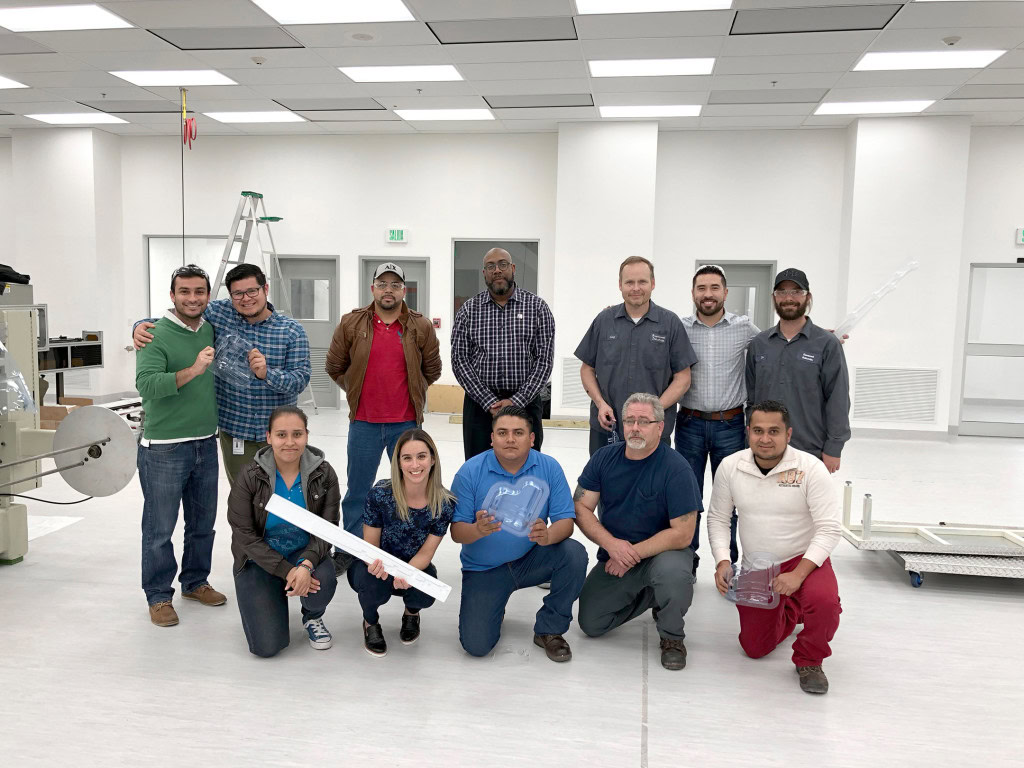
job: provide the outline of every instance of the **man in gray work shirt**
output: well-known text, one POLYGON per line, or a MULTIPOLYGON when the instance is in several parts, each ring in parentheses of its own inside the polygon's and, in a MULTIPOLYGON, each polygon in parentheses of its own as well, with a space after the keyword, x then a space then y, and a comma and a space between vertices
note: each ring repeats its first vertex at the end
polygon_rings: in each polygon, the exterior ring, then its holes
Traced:
POLYGON ((632 256, 624 260, 619 269, 619 287, 624 300, 622 304, 606 308, 594 320, 574 354, 581 362, 581 378, 585 390, 592 400, 590 419, 590 455, 605 445, 624 439, 618 412, 628 397, 638 391, 657 394, 665 411, 662 441, 669 444, 674 427, 677 402, 690 386, 690 368, 697 360, 680 318, 650 301, 655 284, 653 264, 645 258, 632 256))
POLYGON ((801 270, 789 268, 776 275, 773 302, 780 321, 775 327, 762 332, 751 341, 746 360, 747 405, 767 400, 782 401, 790 412, 793 433, 791 443, 794 447, 819 457, 832 474, 839 469, 842 447, 851 436, 849 421, 849 378, 845 358, 840 341, 831 333, 814 325, 806 314, 812 302, 807 276, 801 270))

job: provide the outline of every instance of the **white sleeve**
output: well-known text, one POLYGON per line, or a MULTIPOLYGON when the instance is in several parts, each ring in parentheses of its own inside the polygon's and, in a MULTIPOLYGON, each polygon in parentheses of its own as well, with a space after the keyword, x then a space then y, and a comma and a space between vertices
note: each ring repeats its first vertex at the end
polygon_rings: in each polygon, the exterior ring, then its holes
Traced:
POLYGON ((731 476, 737 463, 729 457, 723 461, 715 475, 707 518, 707 532, 715 563, 730 559, 731 521, 734 504, 731 488, 731 476))
POLYGON ((821 461, 815 460, 809 463, 805 484, 807 503, 814 531, 804 557, 819 566, 828 558, 841 538, 841 509, 836 488, 833 483, 832 477, 821 461))

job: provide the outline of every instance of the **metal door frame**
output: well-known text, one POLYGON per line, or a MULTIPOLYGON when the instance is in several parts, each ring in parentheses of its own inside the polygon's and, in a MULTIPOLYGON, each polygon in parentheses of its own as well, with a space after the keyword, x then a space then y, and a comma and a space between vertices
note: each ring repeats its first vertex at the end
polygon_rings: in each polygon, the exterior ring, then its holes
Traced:
MULTIPOLYGON (((744 267, 742 266, 762 267, 766 266, 770 267, 770 283, 773 283, 778 273, 778 264, 777 260, 741 260, 737 259, 713 261, 706 259, 695 259, 694 274, 701 266, 714 265, 721 267, 726 273, 726 279, 728 283, 728 272, 729 266, 744 267)), ((769 288, 769 324, 772 318, 771 291, 769 288)), ((690 302, 692 307, 692 287, 691 287, 690 302)), ((691 286, 692 286, 692 274, 691 276, 691 286)), ((755 321, 755 317, 750 320, 755 321)))
POLYGON ((358 263, 358 278, 360 282, 359 293, 359 306, 364 306, 371 301, 371 297, 364 297, 364 292, 369 292, 369 286, 362 284, 363 268, 366 263, 373 263, 392 262, 402 267, 403 262, 422 263, 425 268, 424 286, 421 294, 424 298, 426 306, 422 306, 415 311, 429 318, 430 296, 429 298, 431 272, 430 267, 431 258, 427 256, 397 256, 393 255, 376 255, 372 256, 360 255, 358 263))

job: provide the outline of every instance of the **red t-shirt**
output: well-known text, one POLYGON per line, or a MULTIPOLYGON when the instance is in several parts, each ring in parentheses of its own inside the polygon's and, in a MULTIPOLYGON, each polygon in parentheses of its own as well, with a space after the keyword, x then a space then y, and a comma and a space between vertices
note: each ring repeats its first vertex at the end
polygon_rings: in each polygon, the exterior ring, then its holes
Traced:
POLYGON ((415 410, 409 395, 406 364, 402 342, 402 326, 397 320, 387 325, 374 312, 372 344, 356 414, 356 420, 374 423, 393 423, 416 420, 415 410))

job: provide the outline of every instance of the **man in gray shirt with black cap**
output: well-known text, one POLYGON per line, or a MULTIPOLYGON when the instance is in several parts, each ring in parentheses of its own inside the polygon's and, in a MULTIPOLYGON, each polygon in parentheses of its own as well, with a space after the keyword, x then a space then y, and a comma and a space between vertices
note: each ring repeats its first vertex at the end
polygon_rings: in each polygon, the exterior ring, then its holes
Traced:
POLYGON ((819 457, 831 473, 839 470, 842 447, 851 436, 849 420, 849 376, 841 343, 832 333, 813 324, 807 314, 813 300, 806 274, 799 269, 789 268, 777 273, 773 295, 773 303, 780 320, 776 326, 760 333, 750 342, 746 362, 747 406, 766 400, 782 401, 790 412, 793 431, 791 445, 819 457))

